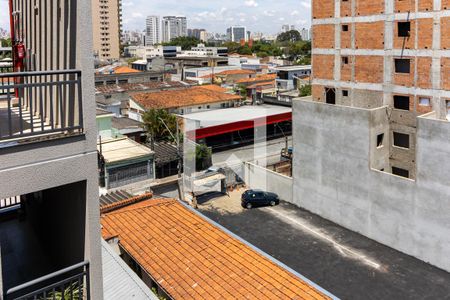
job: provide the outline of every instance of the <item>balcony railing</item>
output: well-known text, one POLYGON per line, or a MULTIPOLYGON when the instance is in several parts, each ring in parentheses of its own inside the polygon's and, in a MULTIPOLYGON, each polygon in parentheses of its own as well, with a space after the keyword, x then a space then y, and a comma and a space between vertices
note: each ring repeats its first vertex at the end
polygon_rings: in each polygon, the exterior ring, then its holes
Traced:
POLYGON ((4 199, 0 199, 0 213, 5 210, 13 208, 17 208, 20 207, 21 201, 20 195, 15 197, 12 197, 4 199))
POLYGON ((48 300, 52 299, 57 300, 90 300, 89 271, 89 263, 86 261, 75 265, 53 273, 13 288, 8 290, 6 294, 5 300, 26 300, 37 299, 48 300), (44 285, 44 287, 39 287, 44 285))
POLYGON ((9 73, 0 73, 0 143, 11 140, 56 134, 70 134, 81 133, 83 129, 82 100, 81 71, 75 70, 65 70, 63 71, 29 72, 9 73))

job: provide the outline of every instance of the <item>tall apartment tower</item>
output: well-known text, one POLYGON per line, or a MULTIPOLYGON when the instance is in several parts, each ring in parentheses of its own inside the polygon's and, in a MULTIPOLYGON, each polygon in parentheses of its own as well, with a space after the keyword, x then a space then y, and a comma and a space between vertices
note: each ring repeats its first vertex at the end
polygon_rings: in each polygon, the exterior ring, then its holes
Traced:
POLYGON ((248 37, 246 27, 244 26, 231 26, 231 27, 227 29, 227 34, 230 40, 230 41, 239 43, 240 42, 243 40, 248 41, 248 37))
POLYGON ((122 26, 122 7, 121 0, 92 0, 93 26, 94 53, 100 60, 118 60, 120 57, 120 45, 122 26))
POLYGON ((24 59, 16 57, 14 61, 16 72, 0 70, 0 299, 59 299, 61 294, 73 294, 75 299, 103 299, 97 165, 94 76, 92 53, 92 6, 90 0, 40 1, 40 7, 32 1, 13 0, 11 10, 13 41, 21 41, 26 49, 24 59))
POLYGON ((146 33, 145 44, 146 46, 150 46, 155 45, 161 43, 162 39, 161 34, 161 20, 159 16, 148 16, 146 20, 146 33))
POLYGON ((293 193, 295 203, 308 210, 363 235, 450 272, 450 227, 447 221, 450 208, 450 124, 448 115, 450 108, 450 0, 312 0, 312 97, 293 100, 293 130, 294 134, 293 193))
POLYGON ((447 114, 446 94, 450 89, 450 18, 448 11, 450 4, 448 0, 438 1, 408 0, 340 1, 336 8, 335 1, 325 1, 314 1, 313 12, 313 97, 315 101, 321 101, 354 107, 371 108, 387 105, 393 111, 390 120, 390 131, 386 138, 391 140, 389 164, 383 169, 414 179, 416 162, 415 144, 416 138, 416 117, 435 110, 439 118, 445 118, 447 114))
POLYGON ((188 35, 187 24, 187 17, 165 16, 162 21, 162 41, 165 42, 169 42, 173 39, 179 37, 184 37, 188 35))

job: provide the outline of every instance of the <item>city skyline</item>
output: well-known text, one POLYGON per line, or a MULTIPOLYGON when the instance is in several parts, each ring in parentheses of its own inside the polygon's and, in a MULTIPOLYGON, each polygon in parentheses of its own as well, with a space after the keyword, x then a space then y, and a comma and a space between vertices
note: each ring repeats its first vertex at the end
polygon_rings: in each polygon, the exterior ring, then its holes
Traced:
POLYGON ((310 28, 310 12, 311 4, 310 0, 286 0, 282 7, 274 5, 272 1, 264 0, 252 0, 240 1, 232 0, 225 3, 220 3, 201 0, 202 1, 185 1, 181 3, 174 0, 163 1, 159 0, 154 0, 152 6, 147 8, 144 4, 144 0, 123 0, 123 24, 125 30, 140 30, 145 28, 145 20, 148 15, 169 16, 186 16, 188 20, 188 28, 205 28, 208 32, 221 33, 225 33, 227 28, 234 25, 239 25, 247 27, 247 29, 253 32, 263 32, 269 34, 275 34, 281 31, 282 25, 287 24, 295 25, 297 29, 306 28, 310 28))
MULTIPOLYGON (((175 0, 169 0, 165 1, 157 0, 153 0, 153 6, 144 5, 149 2, 141 0, 124 0, 122 4, 123 8, 123 30, 144 30, 147 16, 151 15, 168 16, 186 16, 188 20, 188 28, 205 28, 208 32, 221 33, 225 33, 227 28, 234 25, 241 25, 253 32, 262 32, 268 34, 275 34, 281 31, 281 27, 285 24, 291 24, 296 26, 297 30, 310 27, 311 4, 311 0, 286 0, 282 7, 274 5, 272 1, 266 0, 252 0, 240 1, 232 0, 225 3, 220 3, 201 0, 202 1, 185 1, 181 3, 175 0)), ((9 31, 8 1, 4 0, 0 0, 0 27, 9 31)))

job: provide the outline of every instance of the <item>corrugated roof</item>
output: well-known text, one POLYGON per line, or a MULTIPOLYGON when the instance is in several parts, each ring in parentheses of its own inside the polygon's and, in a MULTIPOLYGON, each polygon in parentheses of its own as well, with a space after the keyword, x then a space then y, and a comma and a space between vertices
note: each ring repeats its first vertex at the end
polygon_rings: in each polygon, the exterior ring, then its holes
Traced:
POLYGON ((102 216, 102 234, 104 238, 118 237, 120 246, 160 285, 169 296, 175 299, 309 299, 330 299, 313 286, 227 233, 173 199, 160 199, 141 202, 112 212, 102 216))
POLYGON ((160 89, 179 88, 184 88, 188 86, 180 82, 167 81, 165 82, 155 82, 135 83, 131 83, 106 85, 96 86, 95 88, 97 93, 104 94, 110 94, 127 92, 132 91, 139 91, 156 90, 160 89))
POLYGON ((158 298, 142 280, 137 276, 111 247, 102 239, 102 258, 103 278, 104 300, 122 300, 126 299, 135 300, 158 300, 158 298))
POLYGON ((113 117, 112 120, 112 128, 119 129, 117 130, 128 129, 144 129, 145 125, 141 122, 125 117, 113 117))
POLYGON ((96 116, 106 116, 110 115, 113 116, 114 114, 106 110, 98 108, 96 108, 96 116))
POLYGON ((235 101, 240 100, 241 96, 224 93, 225 89, 215 85, 207 85, 205 86, 197 86, 181 90, 175 90, 147 93, 138 93, 131 96, 133 100, 140 104, 142 106, 147 109, 157 108, 162 109, 179 108, 220 102, 235 101))
POLYGON ((102 207, 113 204, 114 203, 132 198, 133 196, 126 191, 122 191, 121 190, 106 194, 105 195, 101 195, 99 199, 100 205, 100 207, 102 207))
POLYGON ((178 151, 176 146, 171 144, 162 142, 160 143, 156 142, 154 146, 155 146, 154 150, 155 154, 155 163, 158 167, 164 164, 169 163, 178 159, 178 151))

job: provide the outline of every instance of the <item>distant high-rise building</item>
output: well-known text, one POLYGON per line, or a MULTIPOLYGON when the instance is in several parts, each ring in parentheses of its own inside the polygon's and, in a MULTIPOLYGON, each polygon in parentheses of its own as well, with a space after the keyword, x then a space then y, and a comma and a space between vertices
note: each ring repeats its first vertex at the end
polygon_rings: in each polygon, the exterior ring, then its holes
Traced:
POLYGON ((121 0, 92 0, 92 7, 93 39, 94 53, 99 59, 106 60, 116 60, 120 58, 120 47, 122 12, 121 14, 122 9, 121 0))
POLYGON ((264 35, 262 32, 254 32, 253 34, 252 32, 251 39, 253 39, 254 41, 258 41, 263 39, 264 35))
POLYGON ((248 41, 248 37, 246 27, 244 26, 231 26, 231 27, 227 29, 227 34, 230 41, 235 42, 241 42, 241 40, 248 41))
POLYGON ((290 30, 290 26, 288 25, 283 25, 282 28, 282 32, 286 32, 290 30))
POLYGON ((310 40, 310 30, 306 28, 303 28, 300 32, 302 40, 306 41, 310 40))
POLYGON ((200 40, 205 41, 206 41, 206 39, 207 33, 205 29, 188 29, 188 36, 190 37, 194 37, 200 40))
POLYGON ((141 45, 143 42, 142 32, 141 31, 127 30, 123 32, 122 37, 122 43, 124 44, 137 45, 141 45))
POLYGON ((199 38, 202 42, 206 42, 208 39, 208 34, 206 30, 204 30, 200 32, 200 34, 199 38))
POLYGON ((187 17, 165 16, 162 21, 162 41, 165 42, 169 42, 173 39, 181 36, 186 36, 188 35, 187 24, 187 17))
POLYGON ((291 32, 293 30, 296 30, 296 26, 295 25, 291 25, 290 28, 291 32))
POLYGON ((159 16, 153 16, 148 16, 146 20, 146 31, 145 46, 154 45, 161 43, 161 20, 159 16))

